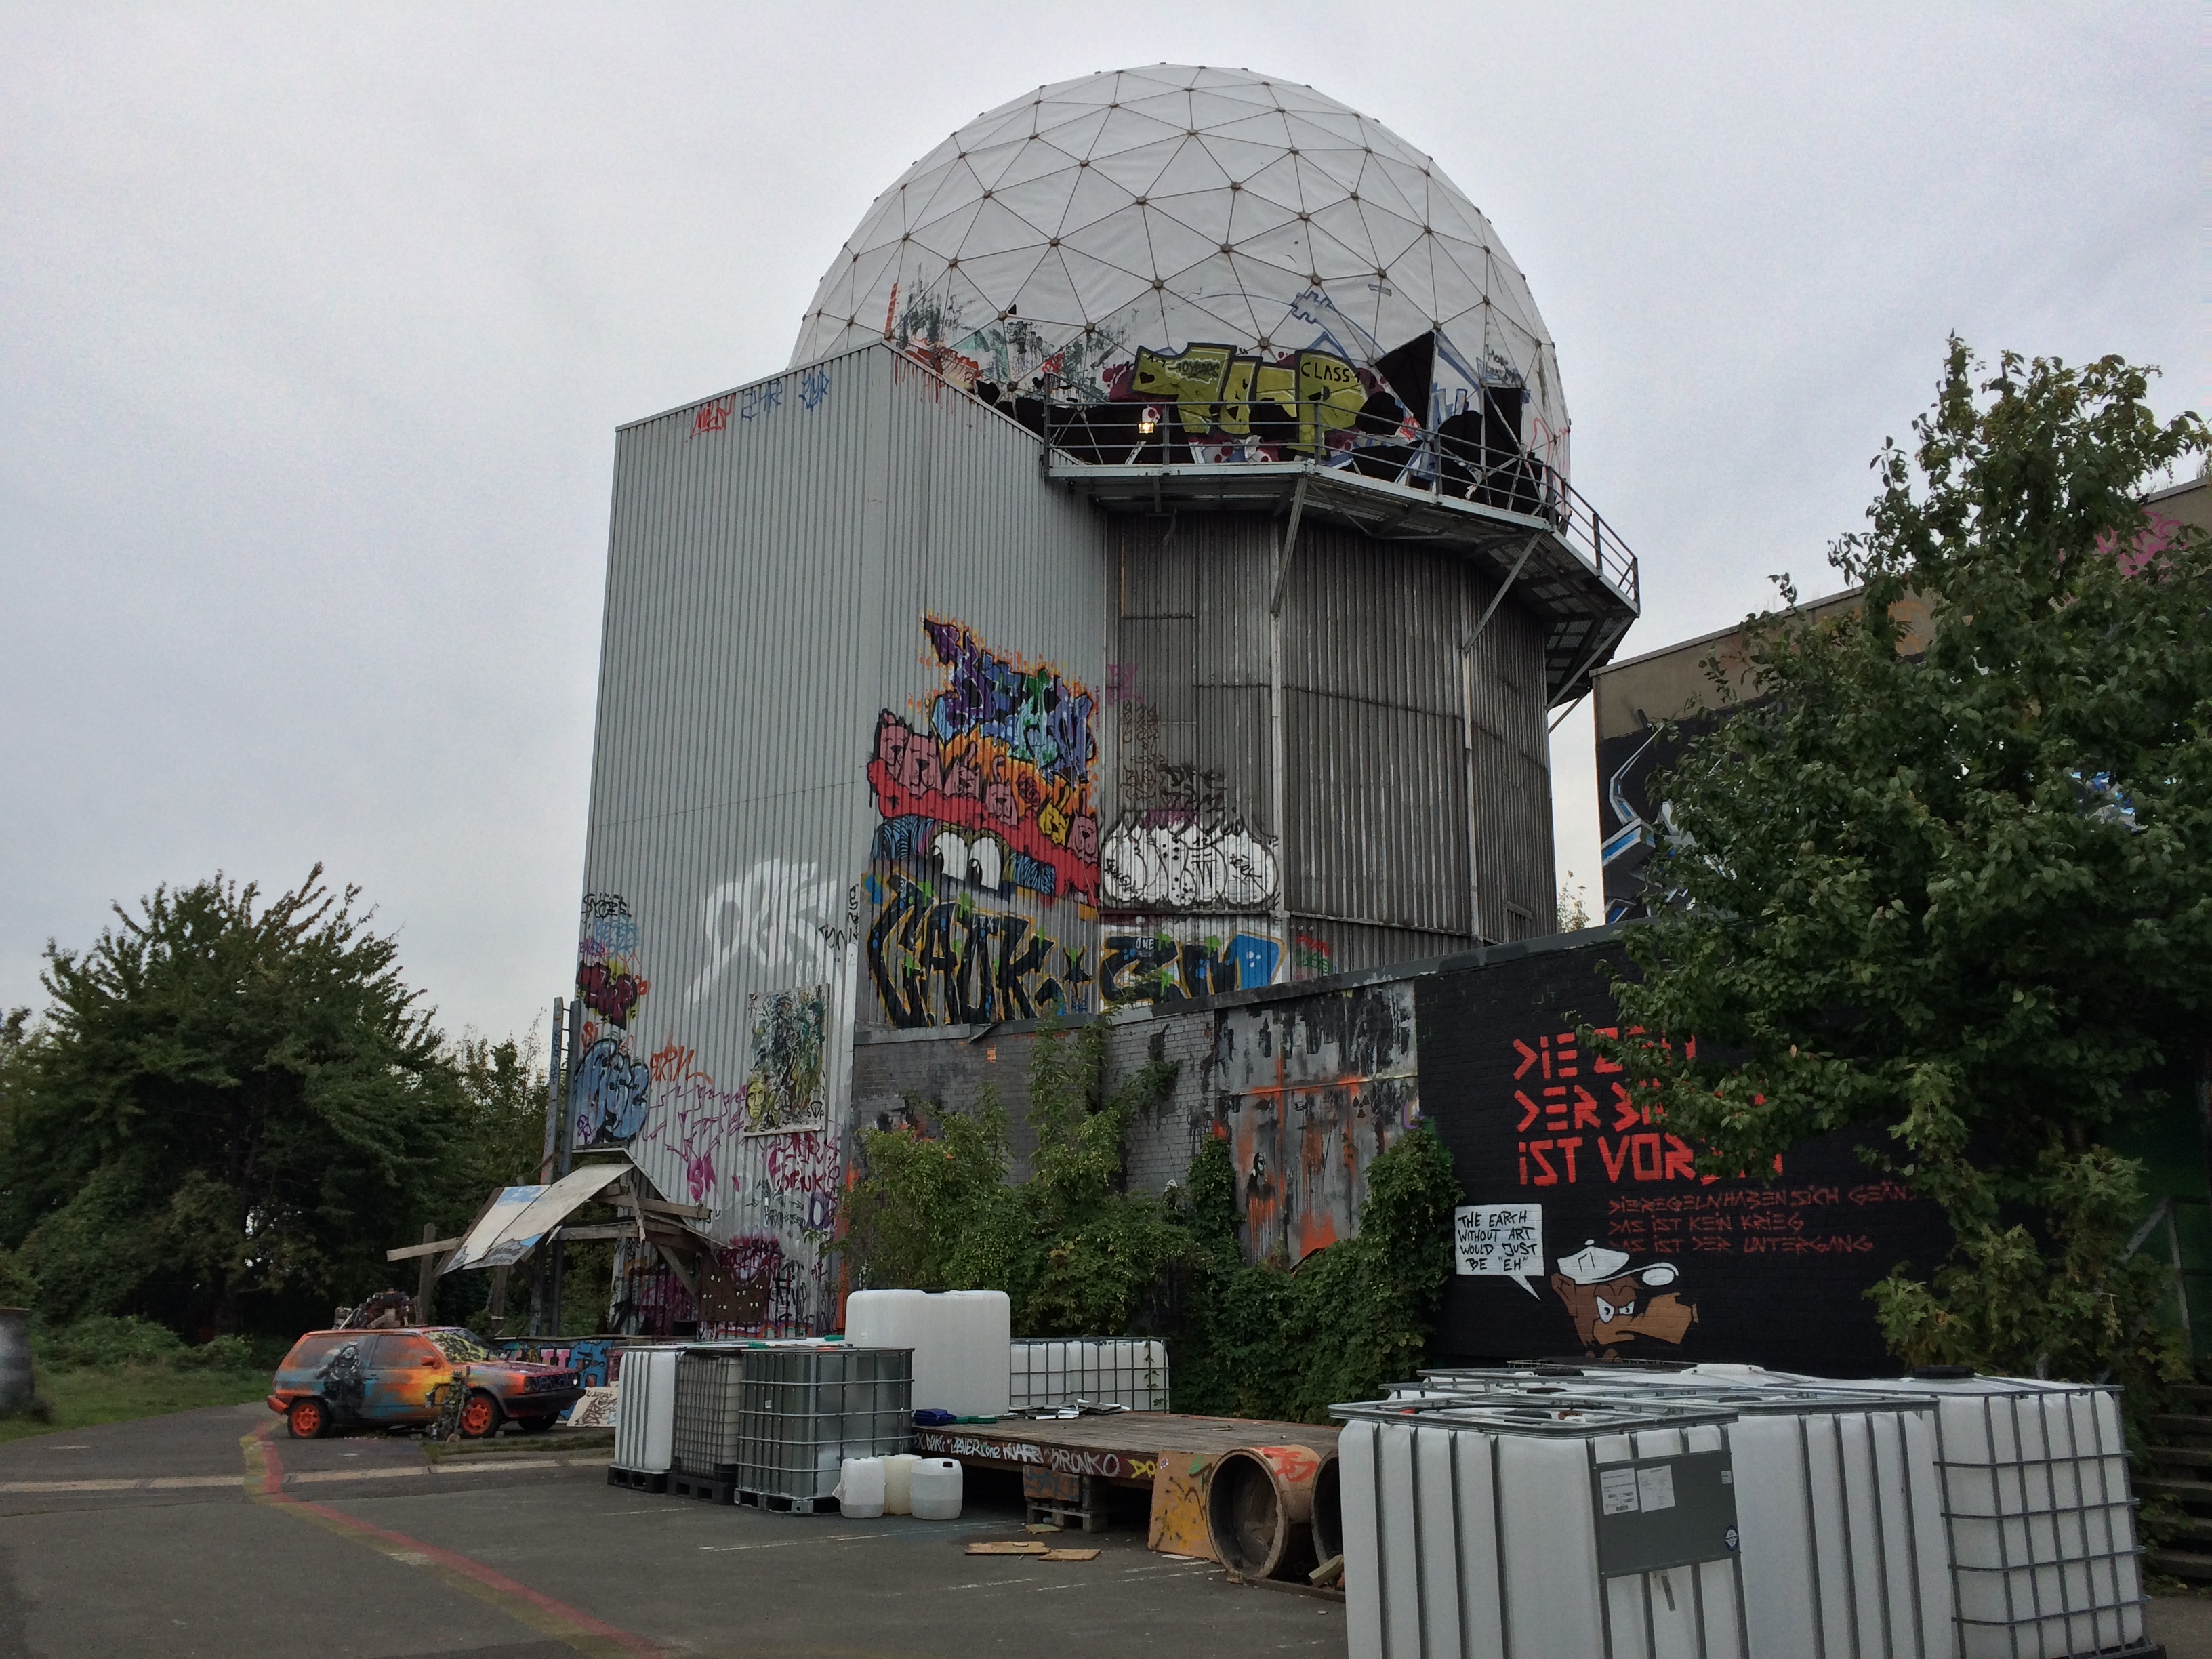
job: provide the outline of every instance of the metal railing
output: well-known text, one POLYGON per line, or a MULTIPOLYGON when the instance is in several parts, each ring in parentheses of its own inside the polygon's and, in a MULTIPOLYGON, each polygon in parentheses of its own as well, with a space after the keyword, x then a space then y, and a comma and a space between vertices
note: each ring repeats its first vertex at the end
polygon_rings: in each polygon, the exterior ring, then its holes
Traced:
POLYGON ((1243 404, 1184 404, 1169 401, 1080 403, 1021 398, 1013 411, 1066 461, 1078 465, 1158 466, 1225 465, 1300 460, 1545 521, 1560 542, 1614 591, 1641 609, 1638 558, 1596 510, 1550 463, 1529 451, 1493 448, 1479 437, 1405 422, 1391 428, 1328 400, 1261 399, 1243 404))

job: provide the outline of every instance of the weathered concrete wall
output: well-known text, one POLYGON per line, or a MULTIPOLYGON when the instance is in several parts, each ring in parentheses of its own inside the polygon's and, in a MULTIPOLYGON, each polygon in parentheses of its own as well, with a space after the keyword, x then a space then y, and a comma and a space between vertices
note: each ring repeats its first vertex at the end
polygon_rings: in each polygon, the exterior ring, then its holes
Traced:
MULTIPOLYGON (((1413 981, 1403 970, 1122 1011, 1115 1018, 1108 1040, 1106 1085, 1110 1091, 1156 1058, 1179 1063, 1171 1096, 1130 1127, 1126 1170, 1131 1188, 1158 1193, 1184 1179, 1204 1138, 1218 1134, 1230 1141, 1246 1215, 1246 1248, 1255 1259, 1275 1256, 1291 1262, 1356 1231, 1368 1164, 1419 1115, 1413 981)), ((884 1128, 908 1115, 909 1097, 934 1110, 969 1109, 992 1087, 1008 1114, 1016 1179, 1025 1176, 1034 1141, 1027 1122, 1027 1079, 1039 1024, 864 1033, 856 1047, 853 1073, 856 1124, 884 1128)))

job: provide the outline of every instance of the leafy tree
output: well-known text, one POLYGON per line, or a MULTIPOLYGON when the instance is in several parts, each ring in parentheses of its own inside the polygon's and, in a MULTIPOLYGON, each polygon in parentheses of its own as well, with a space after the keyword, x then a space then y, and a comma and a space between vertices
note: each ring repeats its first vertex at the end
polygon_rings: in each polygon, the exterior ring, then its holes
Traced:
POLYGON ((2100 1142, 2112 1127, 2165 1103, 2173 1065, 2193 1060, 2212 986, 2212 550, 2194 530, 2159 548, 2145 541, 2144 483, 2208 442, 2197 415, 2160 422, 2146 404, 2147 372, 2110 357, 2081 368, 2006 354, 1991 375, 1954 338, 1934 408, 1880 454, 1869 527, 1836 544, 1830 562, 1865 592, 1862 605, 1820 626, 1784 616, 1750 623, 1751 702, 1736 703, 1716 665, 1717 720, 1658 782, 1680 833, 1660 860, 1673 902, 1625 941, 1633 967, 1614 983, 1624 1025, 1697 1038, 1697 1049, 1626 1041, 1606 1045, 1652 1087, 1671 1125, 1705 1145, 1709 1171, 1766 1170, 1776 1153, 1833 1129, 1860 1131, 1874 1158, 1944 1207, 1958 1237, 1954 1256, 1923 1280, 1902 1265, 1875 1295, 1887 1337, 1899 1355, 2083 1377, 2116 1368, 2145 1379, 2165 1362, 2148 1322, 2159 1291, 2157 1269, 2119 1256, 2142 1204, 2137 1167, 2100 1142), (1926 608, 1917 637, 1905 635, 1910 605, 1926 608))
POLYGON ((49 945, 44 983, 52 1002, 41 1030, 6 1060, 7 1125, 0 1237, 37 1280, 41 1313, 57 1325, 86 1315, 141 1313, 182 1328, 234 1332, 251 1319, 293 1322, 325 1317, 331 1302, 391 1281, 382 1252, 420 1219, 453 1218, 464 1183, 482 1184, 485 1169, 456 1171, 446 1162, 456 1144, 474 1146, 505 1175, 512 1158, 495 1152, 516 1058, 482 1053, 473 1093, 412 992, 400 981, 395 941, 372 931, 352 887, 332 894, 318 866, 299 887, 263 902, 258 888, 215 879, 152 894, 81 954, 49 945))

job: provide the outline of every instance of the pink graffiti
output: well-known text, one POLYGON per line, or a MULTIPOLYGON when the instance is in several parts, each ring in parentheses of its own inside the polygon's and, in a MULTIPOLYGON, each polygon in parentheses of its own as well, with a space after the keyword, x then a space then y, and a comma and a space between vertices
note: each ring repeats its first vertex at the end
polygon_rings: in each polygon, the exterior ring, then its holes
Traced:
POLYGON ((822 1132, 809 1132, 778 1137, 770 1144, 766 1158, 766 1172, 770 1184, 779 1191, 813 1194, 834 1193, 839 1173, 839 1161, 836 1142, 822 1132))

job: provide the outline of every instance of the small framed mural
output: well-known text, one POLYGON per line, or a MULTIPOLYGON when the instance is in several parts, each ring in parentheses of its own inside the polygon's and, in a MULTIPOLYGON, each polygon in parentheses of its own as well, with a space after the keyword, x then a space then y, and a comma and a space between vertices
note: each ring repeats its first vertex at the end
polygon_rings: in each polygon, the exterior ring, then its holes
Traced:
POLYGON ((825 1036, 829 988, 824 985, 749 994, 751 1028, 750 1072, 745 1088, 745 1134, 765 1135, 826 1130, 825 1036))

